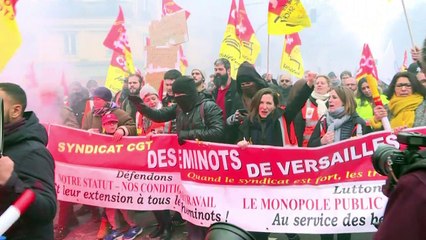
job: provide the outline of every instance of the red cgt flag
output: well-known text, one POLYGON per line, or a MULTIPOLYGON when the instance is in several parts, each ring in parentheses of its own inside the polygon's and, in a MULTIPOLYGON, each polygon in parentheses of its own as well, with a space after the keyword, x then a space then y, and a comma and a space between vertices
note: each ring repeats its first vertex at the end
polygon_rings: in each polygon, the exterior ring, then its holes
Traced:
POLYGON ((376 65, 370 49, 368 44, 364 44, 363 48, 362 55, 360 62, 359 69, 356 75, 356 79, 359 80, 364 77, 368 75, 370 75, 375 78, 376 82, 378 79, 378 75, 376 65))
MULTIPOLYGON (((162 0, 162 12, 163 16, 171 14, 182 10, 182 8, 176 4, 173 0, 162 0)), ((186 19, 188 19, 190 12, 189 12, 185 10, 186 19)))

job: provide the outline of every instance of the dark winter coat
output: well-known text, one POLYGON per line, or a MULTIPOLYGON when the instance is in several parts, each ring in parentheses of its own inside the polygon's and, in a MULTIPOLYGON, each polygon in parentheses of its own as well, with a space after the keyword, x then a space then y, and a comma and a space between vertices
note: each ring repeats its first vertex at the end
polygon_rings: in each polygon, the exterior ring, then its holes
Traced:
POLYGON ((134 99, 130 99, 141 114, 154 121, 159 122, 164 122, 172 120, 176 118, 176 131, 180 138, 192 140, 198 139, 198 140, 214 142, 222 142, 224 135, 224 125, 222 117, 222 111, 210 98, 199 99, 191 111, 184 113, 176 103, 171 106, 156 110, 148 107, 139 100, 134 99), (203 106, 203 110, 200 110, 201 106, 203 106))
POLYGON ((282 132, 279 120, 283 115, 288 126, 287 127, 288 131, 290 131, 290 124, 293 120, 304 104, 312 92, 312 88, 305 84, 296 97, 284 110, 280 108, 276 108, 263 122, 263 127, 260 120, 251 121, 246 117, 243 123, 240 127, 239 142, 245 138, 248 142, 250 139, 253 144, 260 145, 283 146, 282 132))
POLYGON ((48 140, 47 132, 33 112, 24 112, 25 123, 12 133, 5 135, 4 142, 4 155, 10 157, 14 162, 14 171, 5 186, 0 187, 0 215, 19 197, 24 190, 29 188, 33 190, 36 195, 35 201, 6 234, 7 239, 53 239, 53 222, 56 212, 56 196, 54 180, 54 161, 50 153, 46 147, 48 140))
MULTIPOLYGON (((328 127, 325 115, 318 121, 318 122, 312 134, 308 144, 308 147, 314 147, 321 146, 321 139, 325 132, 327 131, 327 127, 328 127)), ((370 132, 371 132, 371 128, 367 126, 365 121, 355 112, 356 113, 353 113, 349 120, 345 123, 342 125, 350 125, 351 129, 353 129, 351 135, 349 136, 341 136, 340 139, 343 140, 347 139, 353 136, 356 136, 356 129, 358 124, 360 124, 362 128, 362 134, 366 134, 370 132)))

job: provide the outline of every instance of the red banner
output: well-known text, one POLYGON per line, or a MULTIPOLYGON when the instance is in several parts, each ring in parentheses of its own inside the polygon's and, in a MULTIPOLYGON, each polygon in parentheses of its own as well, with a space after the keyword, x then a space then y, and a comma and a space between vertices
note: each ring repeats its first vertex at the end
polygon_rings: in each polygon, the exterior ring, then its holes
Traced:
MULTIPOLYGON (((56 185, 58 198, 62 200, 113 208, 144 210, 155 210, 168 209, 180 212, 185 219, 201 226, 208 226, 215 221, 227 221, 252 231, 316 233, 372 232, 376 230, 373 224, 382 218, 387 199, 381 192, 385 177, 377 174, 372 166, 370 158, 377 146, 383 143, 399 148, 395 135, 382 131, 318 148, 289 148, 262 146, 251 146, 245 150, 233 145, 188 141, 180 147, 175 135, 157 135, 150 139, 143 137, 126 137, 115 143, 111 136, 101 135, 54 125, 49 125, 49 148, 56 161, 56 185), (242 216, 251 216, 257 222, 248 222, 242 216)), ((422 132, 425 128, 419 128, 415 131, 422 132)))

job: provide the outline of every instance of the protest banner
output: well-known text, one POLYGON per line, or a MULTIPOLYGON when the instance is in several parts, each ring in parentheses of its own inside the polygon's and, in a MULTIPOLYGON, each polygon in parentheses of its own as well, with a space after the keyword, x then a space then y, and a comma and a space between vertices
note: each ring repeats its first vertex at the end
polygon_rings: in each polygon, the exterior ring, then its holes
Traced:
POLYGON ((157 135, 149 139, 144 137, 126 137, 115 143, 111 137, 55 125, 49 125, 49 148, 56 161, 56 190, 60 200, 105 207, 140 210, 155 210, 168 209, 180 212, 184 219, 201 226, 208 226, 217 221, 227 221, 251 231, 313 233, 376 232, 374 224, 382 220, 387 198, 381 193, 385 178, 373 170, 370 158, 377 146, 382 143, 389 144, 396 148, 400 147, 395 135, 385 131, 372 133, 364 136, 317 148, 251 146, 246 149, 241 149, 234 145, 188 141, 182 146, 178 145, 176 135, 157 135), (250 222, 244 216, 250 216, 250 222))

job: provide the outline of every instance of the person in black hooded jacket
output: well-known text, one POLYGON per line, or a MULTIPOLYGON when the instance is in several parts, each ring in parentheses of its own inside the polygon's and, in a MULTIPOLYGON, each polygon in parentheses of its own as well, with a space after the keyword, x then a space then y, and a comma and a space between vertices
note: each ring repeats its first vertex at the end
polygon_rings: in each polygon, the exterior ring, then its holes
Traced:
POLYGON ((27 189, 31 189, 36 195, 35 200, 20 218, 5 234, 7 239, 53 239, 53 221, 56 211, 56 197, 54 181, 54 160, 46 147, 48 140, 47 132, 33 112, 24 112, 27 104, 26 95, 23 89, 18 85, 11 83, 0 83, 0 96, 4 102, 4 156, 0 158, 0 215, 27 189))
POLYGON ((186 139, 191 140, 199 139, 198 140, 214 142, 222 142, 224 135, 224 127, 221 115, 222 113, 221 109, 216 105, 212 99, 206 98, 201 98, 197 92, 194 81, 191 77, 187 76, 180 77, 174 82, 172 87, 176 104, 158 110, 152 109, 145 105, 141 99, 137 96, 132 96, 131 100, 139 112, 151 119, 158 122, 164 122, 176 119, 176 131, 181 142, 186 139))
MULTIPOLYGON (((164 122, 172 120, 176 118, 176 131, 178 135, 179 144, 183 144, 186 139, 191 140, 197 139, 202 141, 219 142, 224 141, 224 126, 222 118, 222 111, 212 99, 203 97, 199 95, 196 89, 194 80, 188 76, 183 76, 176 79, 172 86, 175 101, 177 104, 157 110, 150 108, 144 104, 138 96, 133 96, 129 98, 135 106, 137 110, 145 116, 157 122, 164 122)), ((204 239, 206 234, 207 228, 194 225, 189 222, 187 224, 189 239, 194 240, 204 239)), ((160 239, 170 239, 168 234, 160 239)))

